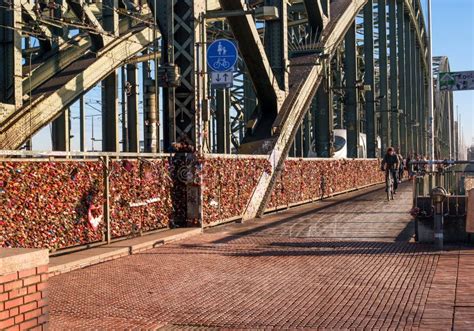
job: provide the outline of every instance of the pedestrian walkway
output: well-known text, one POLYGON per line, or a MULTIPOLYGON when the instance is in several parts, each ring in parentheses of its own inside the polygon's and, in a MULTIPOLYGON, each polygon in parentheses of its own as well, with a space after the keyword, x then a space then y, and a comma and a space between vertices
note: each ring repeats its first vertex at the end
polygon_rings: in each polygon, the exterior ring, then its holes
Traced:
POLYGON ((51 330, 78 329, 132 329, 235 328, 252 329, 261 328, 292 329, 296 328, 353 329, 461 329, 472 330, 474 326, 474 286, 470 280, 474 266, 474 250, 455 248, 443 253, 435 252, 431 246, 417 244, 412 241, 413 229, 409 213, 412 195, 410 185, 402 185, 396 201, 384 202, 384 193, 380 190, 315 211, 315 206, 304 206, 247 223, 214 228, 200 235, 122 258, 50 278, 51 330))

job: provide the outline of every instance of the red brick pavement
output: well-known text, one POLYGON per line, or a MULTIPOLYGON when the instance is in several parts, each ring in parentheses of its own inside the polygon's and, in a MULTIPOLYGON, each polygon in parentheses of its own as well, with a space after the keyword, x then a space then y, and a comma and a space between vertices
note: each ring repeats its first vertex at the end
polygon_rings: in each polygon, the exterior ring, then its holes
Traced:
POLYGON ((407 185, 401 191, 396 202, 385 203, 381 191, 358 198, 353 203, 342 203, 315 213, 308 207, 242 225, 235 225, 212 229, 203 235, 134 255, 53 277, 50 281, 51 329, 178 329, 191 328, 294 329, 298 328, 329 329, 451 329, 451 327, 471 329, 474 322, 474 295, 474 285, 470 280, 474 267, 474 256, 468 251, 452 251, 442 254, 432 251, 431 247, 419 245, 409 241, 412 230, 408 213, 411 194, 407 185))

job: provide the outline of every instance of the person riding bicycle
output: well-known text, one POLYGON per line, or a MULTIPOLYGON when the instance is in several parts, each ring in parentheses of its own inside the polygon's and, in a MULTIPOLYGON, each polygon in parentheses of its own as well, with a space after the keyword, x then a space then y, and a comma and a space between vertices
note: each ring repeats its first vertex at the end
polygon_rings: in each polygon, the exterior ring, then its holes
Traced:
POLYGON ((393 147, 389 147, 381 163, 381 171, 385 171, 386 177, 386 181, 388 176, 388 171, 390 171, 392 175, 394 188, 393 186, 393 189, 395 194, 398 187, 398 175, 399 163, 399 159, 393 147))

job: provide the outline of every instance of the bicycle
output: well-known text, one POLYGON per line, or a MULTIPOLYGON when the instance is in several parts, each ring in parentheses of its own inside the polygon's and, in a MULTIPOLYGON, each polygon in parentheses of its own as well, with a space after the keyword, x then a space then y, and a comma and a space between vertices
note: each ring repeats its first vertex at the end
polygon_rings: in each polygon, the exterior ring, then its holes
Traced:
POLYGON ((385 180, 387 197, 387 201, 394 200, 394 179, 393 174, 391 169, 388 168, 385 170, 386 174, 386 178, 385 180))
POLYGON ((217 61, 214 62, 214 66, 216 69, 220 69, 221 68, 227 70, 230 66, 230 62, 229 62, 224 58, 218 58, 217 61))

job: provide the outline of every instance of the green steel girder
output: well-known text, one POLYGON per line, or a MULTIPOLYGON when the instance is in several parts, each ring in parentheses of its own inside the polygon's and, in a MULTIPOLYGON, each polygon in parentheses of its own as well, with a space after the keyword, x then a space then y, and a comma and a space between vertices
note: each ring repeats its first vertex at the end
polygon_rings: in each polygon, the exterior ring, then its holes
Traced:
MULTIPOLYGON (((310 106, 316 92, 323 78, 323 65, 309 65, 310 61, 315 59, 310 56, 297 59, 292 59, 290 63, 296 67, 290 74, 290 92, 274 124, 275 136, 271 139, 255 143, 255 148, 261 153, 270 153, 268 160, 271 165, 271 170, 262 174, 250 199, 242 218, 246 220, 262 215, 264 211, 278 176, 303 118, 310 106)), ((332 2, 331 13, 335 13, 333 18, 322 32, 321 41, 317 46, 325 52, 329 57, 333 56, 337 48, 356 17, 366 3, 366 0, 355 0, 342 2, 332 2)))
POLYGON ((0 149, 17 149, 35 133, 60 115, 65 108, 123 64, 126 60, 142 50, 152 42, 152 32, 150 28, 137 27, 125 35, 117 38, 98 54, 97 58, 83 57, 80 63, 72 63, 80 70, 73 70, 69 80, 50 91, 39 94, 26 103, 13 114, 0 123, 0 149))

